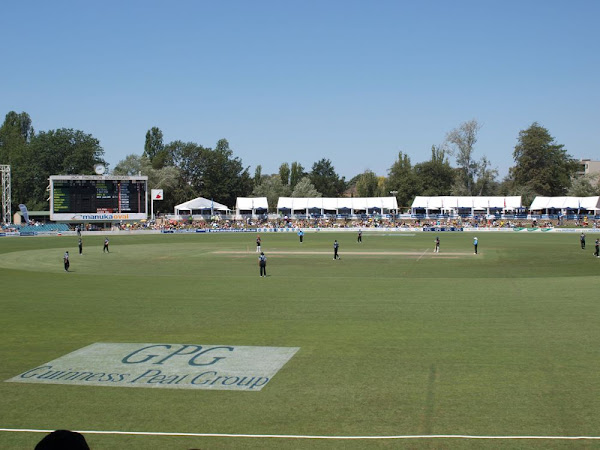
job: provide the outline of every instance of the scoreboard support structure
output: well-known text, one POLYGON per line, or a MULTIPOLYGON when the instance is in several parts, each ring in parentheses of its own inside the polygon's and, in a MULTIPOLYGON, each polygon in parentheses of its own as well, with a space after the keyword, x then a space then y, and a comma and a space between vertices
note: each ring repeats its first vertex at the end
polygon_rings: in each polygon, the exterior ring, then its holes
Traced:
POLYGON ((50 220, 59 222, 82 223, 104 223, 111 222, 136 221, 147 219, 148 215, 148 201, 147 176, 84 175, 56 175, 50 177, 50 220))

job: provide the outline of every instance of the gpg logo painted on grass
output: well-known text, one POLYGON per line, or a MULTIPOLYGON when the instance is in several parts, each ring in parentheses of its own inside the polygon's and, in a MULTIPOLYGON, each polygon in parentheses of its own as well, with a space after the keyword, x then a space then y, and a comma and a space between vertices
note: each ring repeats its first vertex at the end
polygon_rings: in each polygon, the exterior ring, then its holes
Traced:
POLYGON ((6 381, 12 382, 131 387, 260 391, 279 370, 300 349, 283 347, 259 347, 215 345, 163 344, 96 343, 27 371, 6 381))

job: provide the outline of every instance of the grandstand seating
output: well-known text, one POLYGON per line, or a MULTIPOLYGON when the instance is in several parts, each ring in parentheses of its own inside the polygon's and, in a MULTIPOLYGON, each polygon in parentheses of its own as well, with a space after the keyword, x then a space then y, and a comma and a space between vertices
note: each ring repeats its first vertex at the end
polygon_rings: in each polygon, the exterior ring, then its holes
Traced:
POLYGON ((19 232, 54 232, 52 231, 61 232, 65 232, 70 230, 69 225, 62 223, 47 223, 49 224, 29 225, 23 226, 15 225, 19 232))

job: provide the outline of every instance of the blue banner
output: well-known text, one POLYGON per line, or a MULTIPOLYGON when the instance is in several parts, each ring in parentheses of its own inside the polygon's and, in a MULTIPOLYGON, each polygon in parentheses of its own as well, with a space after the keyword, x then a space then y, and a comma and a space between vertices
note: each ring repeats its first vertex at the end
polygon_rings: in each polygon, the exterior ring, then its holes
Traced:
POLYGON ((20 204, 18 205, 22 214, 24 218, 26 223, 28 224, 29 222, 28 210, 25 204, 20 204))
POLYGON ((423 227, 423 231, 425 232, 429 231, 430 232, 444 232, 448 231, 453 232, 462 232, 464 228, 460 227, 423 227))
POLYGON ((253 232, 251 233, 257 232, 257 228, 253 228, 251 229, 211 229, 197 230, 197 232, 222 233, 234 233, 253 232))

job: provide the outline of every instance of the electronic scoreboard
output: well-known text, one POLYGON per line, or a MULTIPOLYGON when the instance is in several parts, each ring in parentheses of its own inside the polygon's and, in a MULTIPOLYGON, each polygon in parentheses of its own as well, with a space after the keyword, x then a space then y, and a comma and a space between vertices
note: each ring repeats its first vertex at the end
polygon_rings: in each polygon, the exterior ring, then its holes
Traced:
POLYGON ((148 203, 146 176, 121 176, 103 175, 99 176, 81 175, 50 176, 50 220, 57 221, 92 222, 125 221, 147 219, 148 203))

